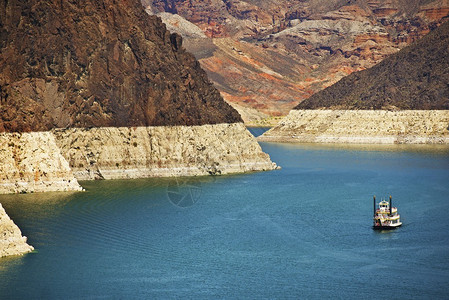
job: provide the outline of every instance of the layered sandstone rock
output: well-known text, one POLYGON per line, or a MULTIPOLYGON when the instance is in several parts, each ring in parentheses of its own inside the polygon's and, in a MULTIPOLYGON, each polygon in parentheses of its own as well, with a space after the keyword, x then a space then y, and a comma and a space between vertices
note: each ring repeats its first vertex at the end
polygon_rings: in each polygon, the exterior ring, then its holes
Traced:
POLYGON ((254 138, 240 122, 235 124, 222 124, 195 126, 150 127, 135 127, 76 129, 57 129, 53 131, 58 145, 72 168, 76 177, 80 180, 130 178, 184 176, 213 175, 254 171, 271 170, 277 167, 263 151, 254 138))
POLYGON ((352 143, 385 144, 405 143, 414 144, 449 144, 449 110, 408 110, 398 111, 376 110, 292 110, 277 126, 271 129, 258 138, 261 141, 336 143, 352 143))
POLYGON ((53 134, 49 132, 33 132, 29 133, 0 133, 0 194, 9 193, 43 192, 46 191, 80 191, 82 189, 75 178, 68 163, 62 155, 55 141, 53 134))
POLYGON ((21 255, 30 252, 34 250, 34 248, 26 243, 27 242, 27 238, 21 234, 20 230, 9 217, 0 203, 0 257, 15 255, 21 255))
POLYGON ((205 1, 193 0, 141 0, 150 13, 164 12, 163 20, 176 25, 170 28, 186 37, 185 45, 197 58, 225 99, 241 112, 245 121, 249 123, 267 116, 286 115, 291 108, 313 94, 333 84, 353 72, 369 68, 411 43, 417 40, 449 18, 449 2, 445 0, 428 1, 414 0, 407 1, 397 0, 324 1, 312 0, 275 0, 265 1, 209 0, 205 1), (208 38, 190 38, 189 28, 201 28, 208 38), (179 16, 197 25, 196 27, 180 25, 179 16))

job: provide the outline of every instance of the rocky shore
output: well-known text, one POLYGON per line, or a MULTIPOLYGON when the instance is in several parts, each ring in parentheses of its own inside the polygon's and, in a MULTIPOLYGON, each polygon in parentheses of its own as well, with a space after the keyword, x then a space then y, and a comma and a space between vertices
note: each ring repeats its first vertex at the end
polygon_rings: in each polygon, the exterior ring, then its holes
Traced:
POLYGON ((57 129, 47 132, 17 133, 0 133, 0 194, 54 191, 81 191, 82 189, 77 180, 186 176, 214 175, 269 170, 276 169, 276 164, 271 161, 269 155, 263 152, 256 140, 242 123, 193 126, 110 127, 57 129))
POLYGON ((48 132, 31 132, 27 133, 0 133, 0 194, 13 193, 22 193, 52 191, 78 191, 82 190, 72 172, 69 165, 64 157, 63 157, 52 133, 48 132))
POLYGON ((21 232, 17 225, 9 218, 1 204, 0 205, 0 257, 8 256, 13 255, 21 255, 30 252, 34 250, 34 248, 26 243, 27 239, 21 232))
POLYGON ((291 142, 314 143, 349 143, 372 144, 449 144, 449 110, 403 110, 399 111, 377 110, 292 110, 277 126, 266 132, 257 139, 261 141, 291 142))
POLYGON ((75 128, 53 130, 57 143, 68 162, 78 180, 131 178, 187 176, 214 175, 254 171, 271 170, 276 168, 276 164, 271 162, 268 154, 264 153, 256 140, 241 122, 233 124, 221 124, 194 126, 111 127, 84 129, 75 128))

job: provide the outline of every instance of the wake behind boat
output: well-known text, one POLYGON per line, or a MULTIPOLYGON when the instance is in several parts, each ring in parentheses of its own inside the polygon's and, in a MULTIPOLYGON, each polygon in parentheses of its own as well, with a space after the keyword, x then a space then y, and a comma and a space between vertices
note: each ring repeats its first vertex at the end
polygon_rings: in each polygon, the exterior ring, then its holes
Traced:
POLYGON ((384 230, 393 229, 398 227, 402 225, 400 219, 400 215, 399 215, 396 207, 392 207, 392 198, 390 195, 389 202, 385 200, 380 201, 377 206, 376 199, 375 195, 373 198, 374 206, 373 229, 378 230, 384 230))

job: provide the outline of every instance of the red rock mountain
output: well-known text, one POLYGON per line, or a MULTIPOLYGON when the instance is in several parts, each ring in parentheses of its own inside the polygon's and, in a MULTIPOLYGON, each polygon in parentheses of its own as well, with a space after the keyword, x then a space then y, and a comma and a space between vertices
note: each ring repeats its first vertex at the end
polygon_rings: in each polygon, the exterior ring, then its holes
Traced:
POLYGON ((247 111, 247 121, 261 116, 285 114, 298 103, 353 72, 369 68, 421 37, 449 18, 449 0, 350 0, 346 1, 332 0, 200 0, 141 0, 149 13, 159 14, 172 30, 176 30, 186 37, 185 44, 188 50, 193 52, 225 99, 241 111, 247 111))
POLYGON ((313 95, 298 105, 295 109, 320 109, 324 108, 343 109, 440 109, 449 110, 449 23, 448 21, 415 43, 390 56, 370 69, 353 73, 331 86, 313 95))
POLYGON ((194 57, 183 49, 181 36, 168 32, 159 18, 146 14, 139 0, 47 0, 0 0, 0 131, 43 131, 58 127, 136 126, 147 125, 196 125, 210 123, 238 122, 242 120, 235 110, 223 101, 219 93, 212 85, 194 57))

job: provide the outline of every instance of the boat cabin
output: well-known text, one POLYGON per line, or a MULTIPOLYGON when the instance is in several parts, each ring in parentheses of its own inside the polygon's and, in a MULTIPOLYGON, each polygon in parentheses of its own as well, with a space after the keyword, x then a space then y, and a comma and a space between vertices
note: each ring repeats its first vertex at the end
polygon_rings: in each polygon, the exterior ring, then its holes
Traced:
POLYGON ((374 213, 373 222, 374 220, 373 229, 392 229, 401 226, 402 224, 400 220, 400 217, 396 208, 392 206, 392 197, 390 196, 389 202, 385 200, 380 201, 377 205, 375 197, 374 195, 374 213))

